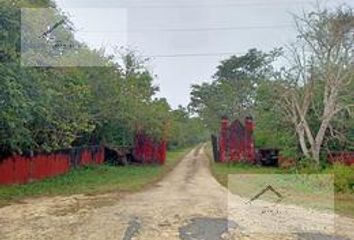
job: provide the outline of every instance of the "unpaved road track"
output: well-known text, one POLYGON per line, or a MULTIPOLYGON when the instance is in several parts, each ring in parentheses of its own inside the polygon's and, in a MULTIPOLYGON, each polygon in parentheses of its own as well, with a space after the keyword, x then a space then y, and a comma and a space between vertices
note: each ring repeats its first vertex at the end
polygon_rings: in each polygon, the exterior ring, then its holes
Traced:
POLYGON ((115 193, 97 196, 79 196, 46 198, 27 200, 23 203, 9 206, 0 209, 0 239, 31 239, 35 240, 48 239, 53 240, 60 239, 82 239, 113 240, 145 239, 149 240, 162 239, 204 239, 208 240, 225 239, 337 239, 341 240, 353 239, 354 223, 353 219, 335 217, 336 229, 335 233, 325 225, 330 225, 333 219, 327 214, 316 212, 309 213, 301 208, 282 206, 278 207, 280 214, 277 219, 281 218, 293 233, 265 231, 271 229, 263 226, 273 220, 274 216, 264 216, 243 206, 244 200, 237 196, 232 195, 213 178, 209 170, 208 160, 202 149, 195 149, 187 155, 175 169, 166 177, 154 186, 142 192, 125 195, 115 193), (309 226, 315 226, 324 227, 324 231, 320 233, 299 230, 309 226))

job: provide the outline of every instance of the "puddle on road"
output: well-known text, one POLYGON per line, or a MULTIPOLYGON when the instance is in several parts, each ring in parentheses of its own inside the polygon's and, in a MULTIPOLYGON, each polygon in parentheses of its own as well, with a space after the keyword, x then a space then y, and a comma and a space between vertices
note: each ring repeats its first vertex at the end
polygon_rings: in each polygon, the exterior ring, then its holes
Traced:
POLYGON ((296 239, 301 240, 351 240, 350 238, 338 236, 322 234, 318 233, 297 233, 298 238, 296 239))
POLYGON ((233 228, 234 230, 237 226, 236 222, 230 221, 226 219, 203 218, 194 218, 188 225, 184 226, 179 229, 180 238, 184 240, 211 240, 220 239, 222 235, 228 231, 228 228, 233 228))
POLYGON ((128 227, 125 232, 123 239, 124 240, 130 240, 137 235, 141 227, 141 223, 139 219, 135 217, 129 223, 128 227))

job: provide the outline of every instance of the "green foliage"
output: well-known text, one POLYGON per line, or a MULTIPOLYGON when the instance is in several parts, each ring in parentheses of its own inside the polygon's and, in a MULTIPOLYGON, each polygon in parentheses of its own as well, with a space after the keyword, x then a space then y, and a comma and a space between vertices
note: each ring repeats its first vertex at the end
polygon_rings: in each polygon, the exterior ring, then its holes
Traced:
POLYGON ((336 192, 340 192, 354 194, 354 166, 349 167, 339 164, 335 164, 332 169, 326 171, 333 174, 335 178, 334 181, 335 186, 335 190, 336 192))
POLYGON ((255 131, 256 146, 260 148, 278 148, 285 155, 294 157, 297 150, 296 141, 296 137, 289 124, 283 120, 281 109, 277 100, 275 89, 278 83, 274 78, 275 72, 271 64, 280 53, 280 51, 276 50, 270 53, 263 53, 254 49, 250 49, 248 53, 240 57, 234 56, 226 60, 221 62, 211 84, 207 83, 192 86, 192 96, 190 108, 200 116, 211 131, 218 132, 221 117, 225 115, 231 119, 242 118, 246 115, 250 114, 254 116, 256 126, 255 131))
POLYGON ((176 119, 166 100, 154 97, 159 88, 153 85, 154 77, 153 73, 148 70, 148 60, 142 59, 132 51, 125 49, 118 49, 114 56, 106 56, 104 50, 92 50, 75 39, 69 19, 58 11, 52 1, 39 0, 33 1, 1 1, 0 14, 0 109, 0 157, 4 154, 19 153, 26 151, 51 151, 76 145, 94 144, 123 145, 132 145, 136 131, 141 129, 156 140, 166 139, 170 136, 178 139, 176 130, 186 133, 194 130, 193 140, 173 140, 178 147, 196 143, 199 135, 199 131, 192 127, 197 120, 188 118, 176 119), (66 19, 65 24, 60 25, 51 35, 51 40, 39 37, 44 31, 43 22, 51 25, 61 19, 66 19), (54 42, 64 40, 81 47, 79 51, 73 51, 69 48, 53 48, 54 42), (32 11, 26 12, 21 16, 21 7, 31 7, 32 11), (47 7, 52 6, 49 10, 43 11, 32 7, 47 7), (33 51, 32 46, 40 46, 39 50, 41 54, 33 51), (83 61, 98 67, 84 67, 83 61), (31 65, 25 67, 20 64, 24 60, 31 65), (21 29, 25 41, 21 42, 21 29), (120 58, 119 64, 112 59, 120 58), (60 65, 73 67, 52 67, 60 65), (29 67, 32 65, 44 67, 29 67), (174 133, 168 135, 169 130, 174 133))
POLYGON ((279 93, 283 101, 286 118, 293 123, 293 128, 297 133, 303 155, 315 160, 319 166, 322 155, 326 155, 328 151, 353 149, 353 144, 348 133, 353 131, 352 117, 353 104, 354 76, 353 61, 354 39, 352 34, 354 27, 354 15, 353 10, 350 6, 340 5, 335 8, 322 9, 320 6, 314 11, 295 17, 298 34, 296 42, 290 45, 288 56, 291 60, 282 77, 283 85, 279 93))
POLYGON ((313 158, 319 163, 319 154, 323 156, 321 160, 325 160, 328 151, 352 151, 354 147, 354 119, 352 115, 354 90, 352 53, 353 43, 353 38, 350 34, 353 24, 353 10, 349 7, 339 7, 335 11, 325 10, 310 13, 298 18, 297 26, 299 33, 298 42, 299 46, 292 46, 286 57, 294 56, 290 69, 282 68, 278 71, 272 68, 273 61, 279 56, 284 54, 280 49, 266 54, 251 48, 244 56, 234 56, 220 63, 214 76, 214 82, 192 86, 190 109, 198 114, 208 128, 214 132, 218 132, 220 120, 225 114, 231 121, 237 118, 242 118, 246 115, 253 115, 256 126, 255 130, 256 148, 276 148, 281 150, 281 155, 297 159, 306 156, 313 158))
MULTIPOLYGON (((0 121, 1 125, 0 132, 0 153, 20 153, 26 150, 36 150, 40 151, 51 150, 66 147, 72 143, 79 133, 91 131, 93 127, 90 123, 91 120, 87 110, 90 91, 83 77, 78 74, 64 73, 61 69, 41 68, 26 68, 20 66, 21 55, 20 48, 21 44, 20 39, 20 27, 21 13, 19 7, 24 5, 24 0, 16 6, 8 2, 0 7, 0 22, 4 23, 0 31, 2 38, 0 51, 1 55, 0 68, 1 77, 0 88, 0 102, 1 106, 0 121)), ((26 54, 26 48, 24 47, 21 52, 26 54)), ((33 6, 37 6, 36 3, 32 2, 33 6)), ((40 4, 45 3, 42 0, 40 4)))
POLYGON ((190 116, 190 113, 184 108, 180 106, 177 110, 175 110, 170 113, 171 117, 171 122, 169 132, 169 149, 177 149, 183 147, 196 145, 199 143, 209 140, 210 135, 200 118, 190 116))
POLYGON ((255 104, 254 100, 259 82, 265 79, 269 79, 272 72, 272 63, 274 59, 278 54, 278 49, 270 53, 264 53, 251 48, 246 55, 240 56, 234 56, 224 61, 218 66, 217 71, 214 76, 214 81, 211 83, 204 83, 200 85, 192 85, 190 109, 201 117, 208 128, 213 131, 217 131, 221 117, 226 115, 232 120, 243 117, 252 113, 255 104))
POLYGON ((276 96, 277 92, 273 90, 277 88, 278 81, 263 80, 259 82, 259 85, 257 89, 255 98, 254 117, 256 124, 255 133, 256 147, 265 148, 277 148, 281 150, 281 154, 286 157, 296 157, 297 153, 297 141, 295 132, 291 131, 292 126, 287 122, 283 120, 282 111, 276 96))

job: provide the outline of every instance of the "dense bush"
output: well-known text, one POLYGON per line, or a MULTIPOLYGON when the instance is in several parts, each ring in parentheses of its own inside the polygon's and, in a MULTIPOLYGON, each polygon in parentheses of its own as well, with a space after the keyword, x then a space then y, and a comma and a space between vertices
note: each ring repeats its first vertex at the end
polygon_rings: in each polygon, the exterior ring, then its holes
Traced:
POLYGON ((338 192, 349 193, 354 194, 354 166, 349 167, 344 165, 339 164, 335 164, 332 169, 326 171, 329 171, 329 173, 333 173, 334 177, 335 191, 338 192))
MULTIPOLYGON (((55 4, 48 0, 29 0, 15 1, 1 0, 0 9, 0 140, 0 157, 5 154, 21 153, 25 151, 51 151, 76 145, 95 144, 104 143, 114 145, 131 145, 134 139, 134 135, 137 129, 143 129, 149 135, 157 140, 171 136, 176 137, 176 134, 168 134, 168 131, 175 132, 174 128, 182 129, 189 128, 189 116, 184 117, 184 123, 175 123, 181 119, 175 118, 166 99, 156 98, 157 86, 153 85, 154 75, 147 67, 148 62, 137 56, 134 52, 123 49, 117 50, 115 56, 108 56, 102 51, 93 50, 76 40, 70 26, 66 24, 57 28, 55 32, 51 33, 51 39, 33 37, 29 40, 42 45, 44 50, 49 52, 48 56, 34 55, 30 47, 21 42, 21 7, 52 7, 48 14, 52 14, 54 19, 68 19, 62 13, 55 9, 55 4), (52 60, 60 55, 60 63, 69 63, 75 60, 90 59, 100 63, 100 67, 86 67, 82 66, 66 67, 54 67, 52 60), (73 51, 69 49, 51 48, 52 40, 63 38, 80 46, 80 51, 73 51), (25 67, 21 65, 21 56, 29 56, 31 63, 44 63, 44 67, 25 67), (117 57, 121 59, 120 64, 112 60, 117 57)), ((34 25, 34 29, 25 29, 23 33, 32 36, 28 31, 41 31, 34 25)), ((33 19, 33 24, 40 24, 41 18, 36 15, 33 19)), ((179 139, 177 146, 189 144, 196 141, 189 141, 181 143, 179 139)))

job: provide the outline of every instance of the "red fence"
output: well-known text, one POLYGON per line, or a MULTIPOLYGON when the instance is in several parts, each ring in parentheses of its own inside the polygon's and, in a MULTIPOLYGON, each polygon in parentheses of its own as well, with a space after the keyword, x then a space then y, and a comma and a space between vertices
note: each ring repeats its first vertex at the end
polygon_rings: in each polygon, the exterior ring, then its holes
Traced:
POLYGON ((330 163, 337 163, 335 162, 341 163, 347 165, 354 165, 354 152, 332 152, 328 154, 327 158, 330 163))
MULTIPOLYGON (((92 146, 90 147, 74 148, 47 154, 42 153, 31 156, 11 156, 0 160, 0 184, 20 184, 55 176, 68 172, 70 169, 93 164, 103 164, 105 160, 105 148, 102 146, 92 146)), ((167 145, 166 141, 158 142, 141 132, 136 135, 133 153, 133 160, 140 163, 147 164, 157 164, 161 165, 165 163, 166 157, 167 145)))
POLYGON ((0 184, 21 184, 50 177, 59 175, 67 172, 72 168, 93 164, 102 164, 104 161, 104 148, 101 146, 91 146, 93 147, 75 148, 56 152, 48 154, 37 154, 31 157, 23 156, 13 156, 0 160, 0 184))
POLYGON ((166 157, 167 145, 166 141, 162 141, 158 142, 155 141, 150 137, 146 135, 142 132, 141 132, 136 135, 135 140, 135 144, 133 154, 135 160, 144 164, 159 164, 161 165, 165 163, 166 157))

